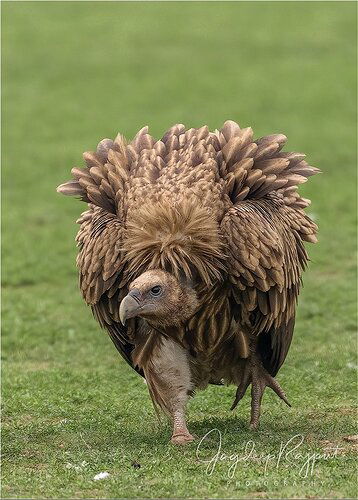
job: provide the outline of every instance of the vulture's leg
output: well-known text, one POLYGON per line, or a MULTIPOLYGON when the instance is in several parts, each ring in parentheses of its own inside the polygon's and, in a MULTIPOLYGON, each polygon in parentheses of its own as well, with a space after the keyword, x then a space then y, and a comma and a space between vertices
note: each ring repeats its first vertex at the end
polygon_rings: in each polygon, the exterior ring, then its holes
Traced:
POLYGON ((184 414, 184 411, 180 410, 176 410, 173 415, 173 433, 170 441, 174 444, 184 444, 193 441, 194 437, 190 433, 187 427, 184 414))
POLYGON ((258 427, 259 423, 261 403, 264 391, 266 387, 270 387, 288 406, 291 406, 287 399, 285 394, 278 382, 269 374, 262 364, 260 357, 256 350, 257 341, 257 337, 251 339, 250 344, 250 355, 246 362, 243 372, 241 381, 237 389, 235 399, 231 409, 234 409, 243 397, 250 383, 252 384, 251 393, 251 413, 250 428, 255 429, 258 427))
POLYGON ((151 358, 145 370, 145 374, 150 392, 154 402, 170 415, 173 423, 173 433, 170 441, 175 444, 184 444, 188 442, 193 441, 194 437, 188 431, 185 418, 185 405, 193 389, 188 357, 186 350, 169 338, 163 338, 151 356, 151 358))

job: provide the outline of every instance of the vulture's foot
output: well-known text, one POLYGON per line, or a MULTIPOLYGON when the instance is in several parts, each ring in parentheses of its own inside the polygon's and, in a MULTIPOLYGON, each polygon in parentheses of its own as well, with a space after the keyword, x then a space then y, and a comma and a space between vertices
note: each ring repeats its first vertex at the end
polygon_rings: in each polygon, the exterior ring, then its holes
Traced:
POLYGON ((267 371, 263 366, 256 354, 252 354, 248 359, 245 366, 242 379, 237 389, 235 399, 231 408, 232 411, 243 397, 250 383, 252 384, 251 393, 251 413, 250 428, 255 429, 258 427, 259 423, 261 403, 264 391, 266 387, 270 387, 287 405, 291 407, 282 388, 276 380, 267 371))
POLYGON ((173 433, 171 439, 171 443, 178 445, 189 443, 195 439, 190 433, 187 428, 185 419, 184 412, 180 410, 176 410, 173 415, 173 433))
POLYGON ((186 433, 176 434, 173 433, 172 437, 171 438, 171 443, 177 445, 182 445, 193 441, 195 438, 187 431, 186 433))

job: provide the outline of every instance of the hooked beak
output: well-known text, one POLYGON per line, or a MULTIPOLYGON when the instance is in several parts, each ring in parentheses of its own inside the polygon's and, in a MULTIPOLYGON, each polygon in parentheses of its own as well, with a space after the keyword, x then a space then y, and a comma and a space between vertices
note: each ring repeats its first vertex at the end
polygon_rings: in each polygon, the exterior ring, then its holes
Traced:
POLYGON ((140 304, 140 294, 139 290, 134 289, 126 295, 123 299, 120 304, 119 313, 120 320, 123 325, 125 325, 127 319, 133 318, 133 317, 137 316, 142 307, 140 304))

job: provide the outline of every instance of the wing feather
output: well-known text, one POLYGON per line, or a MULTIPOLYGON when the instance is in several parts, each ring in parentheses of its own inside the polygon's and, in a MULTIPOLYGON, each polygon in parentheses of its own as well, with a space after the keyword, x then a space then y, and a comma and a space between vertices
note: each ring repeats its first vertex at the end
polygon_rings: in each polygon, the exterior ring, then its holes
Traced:
POLYGON ((78 221, 81 225, 77 237, 79 252, 77 260, 80 276, 80 286, 83 297, 92 310, 94 316, 100 324, 108 333, 116 348, 129 365, 139 373, 143 374, 141 370, 134 366, 131 355, 134 348, 133 338, 134 332, 137 327, 134 320, 129 321, 126 327, 121 324, 119 318, 119 305, 122 298, 127 293, 126 282, 123 278, 124 267, 121 248, 123 227, 117 216, 91 204, 89 210, 84 213, 78 221))
POLYGON ((302 242, 315 237, 317 226, 301 211, 285 205, 282 199, 273 194, 262 199, 241 201, 228 211, 221 224, 221 229, 228 243, 228 263, 229 277, 234 291, 233 296, 240 306, 241 316, 240 321, 254 334, 259 336, 258 346, 265 366, 271 374, 275 375, 284 361, 290 345, 294 327, 296 302, 301 283, 301 276, 308 258, 302 242))

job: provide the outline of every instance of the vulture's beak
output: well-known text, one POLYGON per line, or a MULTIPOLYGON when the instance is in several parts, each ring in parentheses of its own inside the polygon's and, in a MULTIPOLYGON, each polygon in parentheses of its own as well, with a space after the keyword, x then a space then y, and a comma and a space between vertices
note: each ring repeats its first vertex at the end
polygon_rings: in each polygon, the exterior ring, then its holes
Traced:
POLYGON ((125 325, 126 320, 137 316, 139 312, 142 308, 140 301, 140 293, 138 289, 134 289, 128 293, 123 299, 120 304, 119 313, 120 320, 123 325, 125 325))

